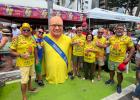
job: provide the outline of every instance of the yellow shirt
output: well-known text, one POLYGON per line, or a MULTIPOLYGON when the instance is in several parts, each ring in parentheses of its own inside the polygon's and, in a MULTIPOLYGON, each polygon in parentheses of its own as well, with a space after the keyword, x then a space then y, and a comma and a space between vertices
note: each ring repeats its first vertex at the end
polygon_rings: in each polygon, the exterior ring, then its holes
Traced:
POLYGON ((84 62, 93 63, 95 62, 95 54, 96 56, 95 52, 88 52, 87 54, 86 50, 91 49, 95 50, 95 43, 93 42, 89 43, 85 42, 84 49, 84 62))
POLYGON ((34 50, 36 46, 36 43, 32 37, 25 37, 25 36, 21 34, 22 35, 20 35, 12 41, 11 45, 10 46, 11 49, 16 50, 19 54, 23 54, 28 53, 29 54, 29 58, 27 59, 21 58, 23 57, 18 57, 16 60, 16 66, 21 67, 31 66, 35 63, 34 50))
POLYGON ((84 53, 84 48, 85 36, 81 34, 81 36, 76 35, 72 38, 72 42, 80 42, 80 44, 78 45, 73 45, 73 55, 78 56, 83 56, 84 55, 83 51, 84 53))
POLYGON ((113 36, 109 39, 110 47, 110 54, 109 59, 110 61, 119 62, 123 62, 124 58, 125 60, 126 55, 126 51, 128 47, 133 47, 134 45, 130 37, 124 35, 120 37, 119 37, 115 35, 113 36))
POLYGON ((50 34, 46 34, 43 36, 48 36, 51 40, 57 44, 65 54, 67 56, 68 62, 68 68, 65 62, 57 52, 44 40, 43 43, 44 41, 44 51, 45 55, 44 53, 45 58, 44 56, 45 61, 44 64, 46 75, 46 79, 47 79, 49 83, 57 84, 58 83, 63 83, 68 77, 68 71, 72 69, 70 69, 71 67, 71 39, 67 36, 63 34, 62 35, 58 40, 55 40, 50 34))
MULTIPOLYGON (((95 45, 95 47, 97 50, 96 56, 97 58, 104 57, 105 56, 105 52, 104 48, 101 48, 95 45)), ((98 43, 102 45, 106 45, 107 41, 105 37, 101 36, 103 37, 99 38, 96 36, 95 36, 93 41, 96 43, 98 43)))

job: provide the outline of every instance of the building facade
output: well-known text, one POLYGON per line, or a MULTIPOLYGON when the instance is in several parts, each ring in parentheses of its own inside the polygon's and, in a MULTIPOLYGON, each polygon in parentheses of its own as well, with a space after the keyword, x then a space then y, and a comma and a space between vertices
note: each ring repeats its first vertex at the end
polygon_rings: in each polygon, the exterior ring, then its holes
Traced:
POLYGON ((68 8, 79 11, 84 11, 82 12, 87 11, 96 7, 99 7, 99 4, 100 0, 54 0, 54 3, 65 7, 68 8))

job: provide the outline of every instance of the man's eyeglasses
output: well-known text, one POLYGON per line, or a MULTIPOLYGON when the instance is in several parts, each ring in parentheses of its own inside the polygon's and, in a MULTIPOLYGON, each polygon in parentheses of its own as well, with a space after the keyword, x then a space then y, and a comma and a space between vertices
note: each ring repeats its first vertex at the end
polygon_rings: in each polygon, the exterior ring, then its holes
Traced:
POLYGON ((39 34, 43 34, 44 32, 39 31, 38 30, 39 34))
POLYGON ((28 29, 24 30, 22 31, 24 32, 30 32, 30 30, 26 30, 28 29))
POLYGON ((105 32, 99 32, 97 33, 102 33, 103 34, 105 32))
POLYGON ((55 26, 61 27, 64 25, 56 24, 54 24, 49 26, 57 27, 55 26))

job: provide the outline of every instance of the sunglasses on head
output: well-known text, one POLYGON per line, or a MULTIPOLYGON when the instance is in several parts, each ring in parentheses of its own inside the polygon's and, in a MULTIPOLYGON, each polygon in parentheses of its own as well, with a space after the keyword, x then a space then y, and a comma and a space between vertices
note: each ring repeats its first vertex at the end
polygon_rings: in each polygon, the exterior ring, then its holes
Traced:
POLYGON ((24 29, 23 32, 30 32, 30 30, 24 29))

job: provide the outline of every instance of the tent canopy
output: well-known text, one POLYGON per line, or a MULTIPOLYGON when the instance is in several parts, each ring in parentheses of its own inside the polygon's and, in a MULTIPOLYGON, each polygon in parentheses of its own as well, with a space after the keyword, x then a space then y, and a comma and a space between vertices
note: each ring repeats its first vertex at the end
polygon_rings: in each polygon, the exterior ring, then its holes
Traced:
MULTIPOLYGON (((48 9, 48 4, 46 0, 0 0, 0 4, 14 5, 17 6, 22 6, 36 8, 44 8, 48 9)), ((65 11, 78 12, 78 11, 70 9, 60 6, 59 6, 55 4, 53 4, 53 8, 54 10, 65 11)))
POLYGON ((108 20, 120 21, 133 22, 140 22, 140 17, 132 16, 124 14, 111 11, 103 9, 97 8, 95 8, 86 12, 87 16, 87 18, 99 19, 108 20))

